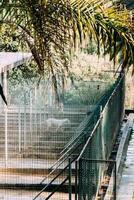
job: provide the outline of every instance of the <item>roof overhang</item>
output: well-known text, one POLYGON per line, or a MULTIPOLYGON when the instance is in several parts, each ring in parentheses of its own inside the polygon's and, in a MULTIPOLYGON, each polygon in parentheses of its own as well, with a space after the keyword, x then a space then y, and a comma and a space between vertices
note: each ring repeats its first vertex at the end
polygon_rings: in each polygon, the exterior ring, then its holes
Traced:
POLYGON ((0 52, 0 73, 10 70, 15 67, 17 67, 23 64, 32 59, 32 55, 31 53, 17 52, 0 52))

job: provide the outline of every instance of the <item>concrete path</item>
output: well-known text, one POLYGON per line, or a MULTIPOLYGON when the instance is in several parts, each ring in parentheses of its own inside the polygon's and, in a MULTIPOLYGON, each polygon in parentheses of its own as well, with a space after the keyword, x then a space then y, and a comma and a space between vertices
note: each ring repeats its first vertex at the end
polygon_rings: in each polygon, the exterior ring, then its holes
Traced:
MULTIPOLYGON (((33 191, 19 190, 15 190, 5 189, 7 190, 3 189, 0 189, 0 200, 33 200, 33 199, 38 192, 37 191, 33 191)), ((53 197, 49 198, 52 200, 68 200, 69 198, 68 194, 66 193, 58 193, 58 192, 54 194, 53 197)), ((39 200, 44 200, 46 196, 47 197, 50 193, 48 192, 46 192, 42 194, 38 199, 39 200)), ((75 200, 74 195, 72 195, 72 200, 75 200)))
POLYGON ((9 159, 5 165, 5 159, 0 158, 0 169, 7 168, 14 168, 27 169, 25 168, 30 169, 28 168, 33 169, 48 169, 52 167, 52 165, 57 161, 55 160, 51 160, 53 159, 49 160, 43 159, 25 158, 9 158, 9 159))
POLYGON ((117 200, 134 200, 134 124, 133 126, 133 130, 131 138, 129 144, 127 152, 125 164, 123 170, 122 176, 119 188, 117 195, 117 200))

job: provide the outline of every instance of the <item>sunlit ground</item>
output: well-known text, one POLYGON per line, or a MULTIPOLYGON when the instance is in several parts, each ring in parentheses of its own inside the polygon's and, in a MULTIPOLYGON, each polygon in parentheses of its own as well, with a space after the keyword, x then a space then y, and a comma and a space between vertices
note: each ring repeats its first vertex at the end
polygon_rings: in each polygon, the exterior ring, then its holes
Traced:
MULTIPOLYGON (((18 190, 2 189, 4 190, 0 190, 0 200, 32 200, 33 198, 37 193, 36 191, 30 191, 18 190)), ((68 200, 69 198, 68 194, 66 193, 67 194, 63 193, 65 194, 61 193, 57 193, 52 197, 49 199, 54 200, 68 200)), ((45 192, 47 193, 42 194, 42 196, 38 198, 38 200, 42 200, 46 197, 47 197, 49 193, 45 192)), ((74 195, 72 195, 72 200, 74 200, 74 195)))

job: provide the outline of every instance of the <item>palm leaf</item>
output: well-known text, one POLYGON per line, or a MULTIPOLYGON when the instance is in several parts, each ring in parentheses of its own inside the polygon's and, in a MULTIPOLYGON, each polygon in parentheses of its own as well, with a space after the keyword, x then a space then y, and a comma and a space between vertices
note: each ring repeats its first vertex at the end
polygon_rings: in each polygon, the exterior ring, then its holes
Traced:
POLYGON ((54 83, 54 88, 57 89, 56 73, 68 72, 70 76, 69 67, 67 67, 69 55, 71 48, 82 44, 85 40, 89 42, 93 40, 96 42, 98 49, 98 55, 101 51, 102 47, 104 48, 104 54, 108 53, 110 55, 110 59, 115 62, 118 57, 119 63, 121 60, 123 67, 127 67, 134 63, 134 29, 129 16, 129 12, 111 1, 105 0, 65 0, 67 1, 59 0, 10 0, 12 1, 3 0, 0 6, 0 14, 1 20, 11 22, 8 24, 15 24, 16 28, 25 27, 23 30, 22 35, 30 35, 33 41, 32 46, 30 45, 29 36, 25 37, 24 38, 34 56, 36 62, 38 66, 40 74, 48 73, 52 74, 54 83), (30 34, 28 34, 29 30, 30 34))

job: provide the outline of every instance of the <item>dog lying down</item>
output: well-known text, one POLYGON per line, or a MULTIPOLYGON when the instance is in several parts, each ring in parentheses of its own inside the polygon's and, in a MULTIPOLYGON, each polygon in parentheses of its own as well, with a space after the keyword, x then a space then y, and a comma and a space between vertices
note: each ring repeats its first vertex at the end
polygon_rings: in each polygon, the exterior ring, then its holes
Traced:
POLYGON ((64 119, 58 119, 52 118, 48 118, 46 121, 47 129, 48 131, 51 127, 55 127, 56 128, 56 132, 60 129, 62 132, 63 130, 63 126, 69 124, 71 124, 70 120, 66 118, 64 119))

